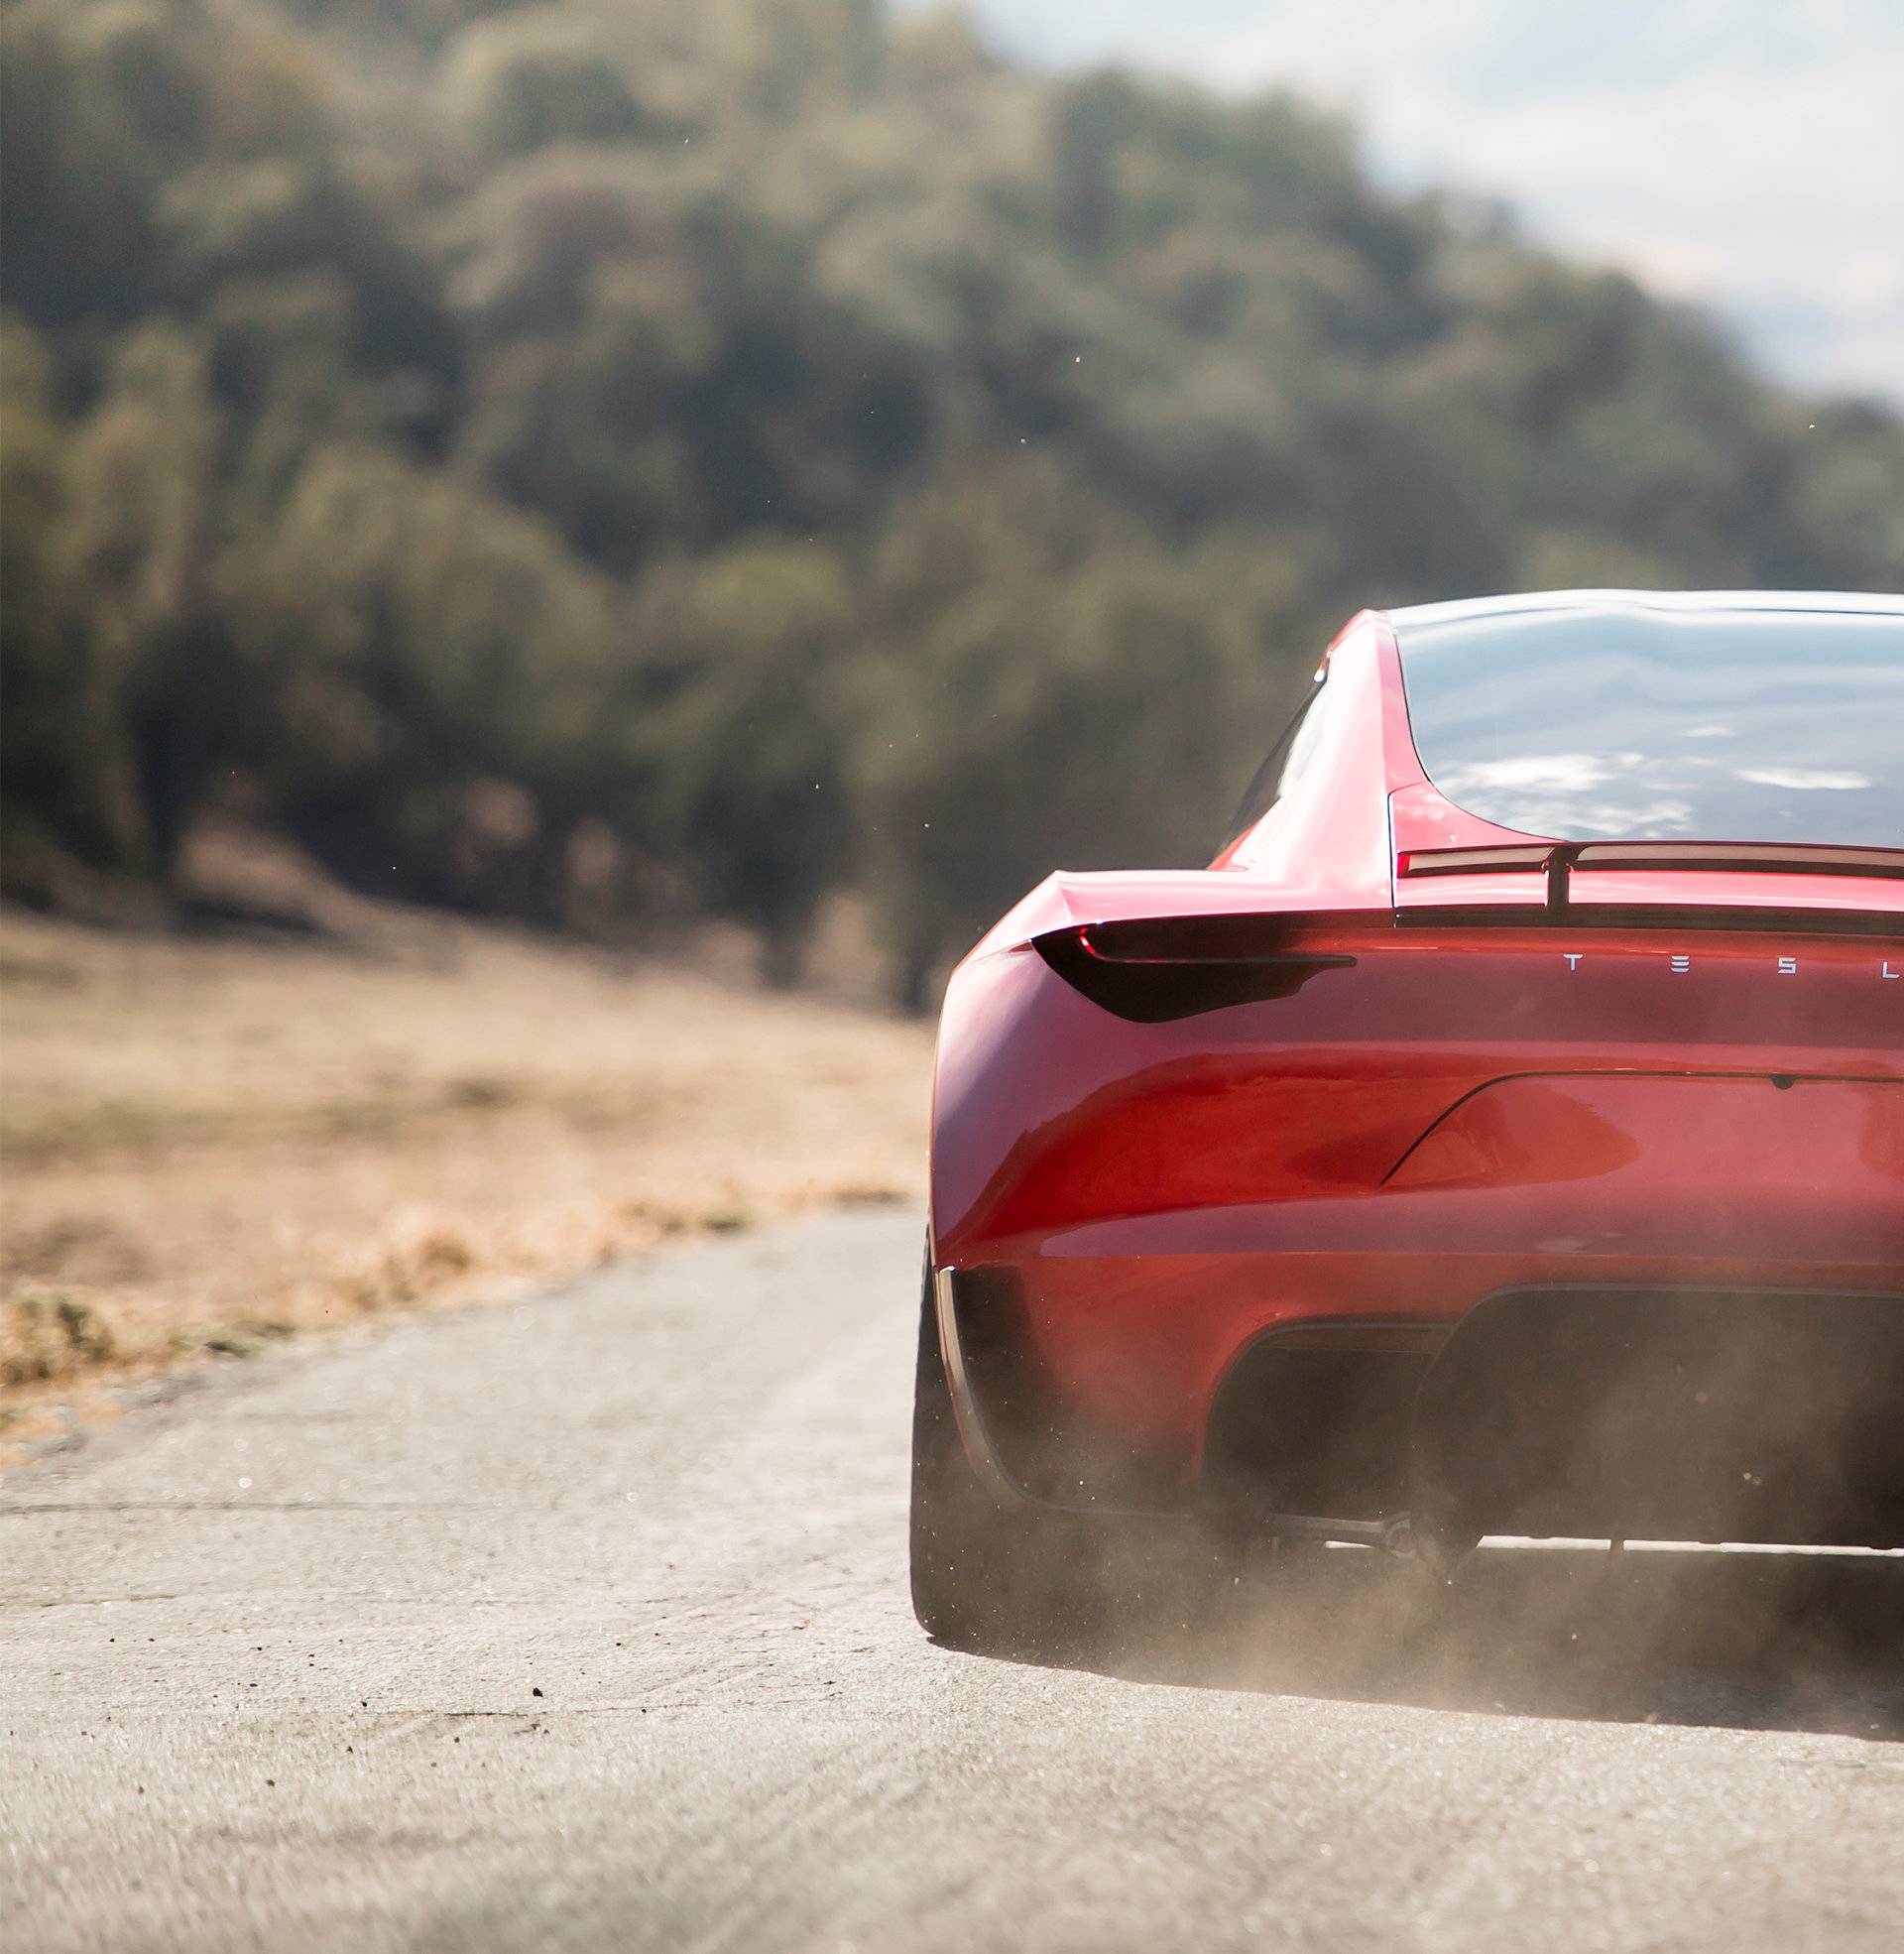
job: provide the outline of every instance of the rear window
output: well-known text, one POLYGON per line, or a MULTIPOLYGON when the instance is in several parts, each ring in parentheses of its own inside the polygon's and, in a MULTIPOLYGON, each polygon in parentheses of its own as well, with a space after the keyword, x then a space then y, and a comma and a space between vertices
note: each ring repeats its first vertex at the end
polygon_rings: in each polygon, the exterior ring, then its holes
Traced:
POLYGON ((1502 827, 1559 840, 1672 839, 1904 846, 1904 611, 1867 614, 1764 610, 1673 612, 1635 605, 1438 615, 1432 610, 1394 615, 1412 735, 1429 780, 1456 805, 1502 827))

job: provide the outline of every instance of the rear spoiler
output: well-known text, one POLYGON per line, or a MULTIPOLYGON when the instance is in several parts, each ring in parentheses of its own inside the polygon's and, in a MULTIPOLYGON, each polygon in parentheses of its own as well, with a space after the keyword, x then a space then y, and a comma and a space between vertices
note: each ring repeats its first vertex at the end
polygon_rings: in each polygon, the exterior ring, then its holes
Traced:
POLYGON ((1403 850, 1396 859, 1396 909, 1398 921, 1566 921, 1571 924, 1656 924, 1666 916, 1705 927, 1782 928, 1895 935, 1904 928, 1904 850, 1875 847, 1674 841, 1610 841, 1493 845, 1403 850), (1543 878, 1539 890, 1513 886, 1520 876, 1543 878), (1735 879, 1725 888, 1700 879, 1721 876, 1735 879), (1466 887, 1433 886, 1438 879, 1459 879, 1466 887))
POLYGON ((1563 906, 1572 870, 1659 870, 1750 874, 1798 874, 1904 880, 1904 851, 1888 848, 1657 841, 1611 841, 1419 850, 1404 852, 1398 868, 1402 877, 1545 869, 1550 880, 1550 903, 1557 882, 1563 906))

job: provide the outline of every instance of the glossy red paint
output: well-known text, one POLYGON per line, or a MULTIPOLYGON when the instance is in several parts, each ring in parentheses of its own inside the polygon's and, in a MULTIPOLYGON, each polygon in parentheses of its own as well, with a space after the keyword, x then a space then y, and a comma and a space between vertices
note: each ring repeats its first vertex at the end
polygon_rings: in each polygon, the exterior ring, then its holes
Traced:
POLYGON ((1213 1398, 1237 1355, 1264 1332, 1311 1320, 1451 1325, 1492 1291, 1536 1282, 1904 1291, 1904 882, 1881 877, 1648 868, 1574 873, 1558 912, 1542 852, 1555 844, 1479 821, 1437 793, 1414 752, 1393 632, 1366 612, 1330 647, 1327 718, 1299 787, 1206 871, 1053 876, 1003 918, 952 976, 942 1018, 933 1114, 931 1252, 938 1267, 1010 1269, 1019 1281, 1031 1353, 1057 1404, 1150 1451, 1174 1485, 1194 1482, 1213 1398), (1036 940, 1098 924, 1214 916, 1278 918, 1277 953, 1332 958, 1281 995, 1148 1024, 1115 1016, 1054 971, 1036 940), (1511 865, 1411 876, 1405 858, 1429 850, 1512 850, 1511 865))

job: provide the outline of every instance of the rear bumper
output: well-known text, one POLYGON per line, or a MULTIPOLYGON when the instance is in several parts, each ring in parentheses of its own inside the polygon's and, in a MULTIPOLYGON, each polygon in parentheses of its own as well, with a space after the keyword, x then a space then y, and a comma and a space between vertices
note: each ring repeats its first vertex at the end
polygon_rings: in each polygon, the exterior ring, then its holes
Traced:
MULTIPOLYGON (((1875 1218, 1851 1253, 1773 1256, 1762 1241, 1743 1243, 1738 1254, 1673 1253, 1657 1239, 1669 1231, 1656 1220, 1637 1242, 1638 1230, 1554 1215, 1530 1219, 1519 1202, 1384 1194, 1365 1201, 1280 1204, 1133 1218, 991 1244, 964 1268, 1007 1281, 1016 1292, 1025 1363, 1060 1412, 1118 1428, 1154 1455, 1167 1479, 1181 1485, 1195 1478, 1212 1405, 1229 1370, 1257 1338, 1316 1325, 1411 1326, 1445 1333, 1497 1291, 1541 1287, 1892 1292, 1904 1288, 1904 1254, 1887 1253, 1875 1218)), ((1885 1235, 1904 1229, 1904 1215, 1885 1215, 1885 1235)))
POLYGON ((1894 1262, 1797 1262, 1479 1247, 1463 1253, 1245 1246, 1229 1210, 1224 1244, 1193 1253, 1171 1238, 1145 1253, 1125 1224, 1068 1232, 993 1262, 937 1272, 940 1326, 968 1452, 1000 1497, 1092 1511, 1195 1512, 1217 1507, 1265 1529, 1390 1544, 1430 1479, 1449 1531, 1530 1532, 1904 1543, 1904 1271, 1894 1262), (1648 1455, 1649 1419, 1669 1422, 1679 1386, 1688 1406, 1705 1399, 1736 1413, 1707 1460, 1648 1455), (1750 1414, 1781 1379, 1804 1382, 1828 1498, 1809 1520, 1799 1463, 1806 1423, 1750 1414), (1611 1358, 1651 1316, 1666 1389, 1604 1403, 1611 1358), (1690 1476, 1723 1474, 1734 1452, 1742 1475, 1774 1461, 1789 1498, 1731 1505, 1689 1494, 1690 1476), (1838 1397, 1863 1435, 1846 1444, 1832 1421, 1838 1397), (1869 1492, 1863 1504, 1842 1496, 1847 1477, 1869 1492), (1545 1299, 1503 1314, 1504 1297, 1545 1299), (1688 1497, 1641 1499, 1648 1484, 1688 1497), (1496 1349, 1490 1322, 1512 1328, 1496 1349), (1540 1471, 1512 1468, 1540 1452, 1540 1471))

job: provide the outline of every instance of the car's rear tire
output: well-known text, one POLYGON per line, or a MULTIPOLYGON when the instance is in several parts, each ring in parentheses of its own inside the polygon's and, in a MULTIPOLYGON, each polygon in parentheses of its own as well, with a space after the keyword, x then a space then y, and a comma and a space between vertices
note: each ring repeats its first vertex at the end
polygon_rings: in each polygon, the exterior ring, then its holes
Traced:
POLYGON ((1164 1631, 1207 1623, 1235 1579, 1233 1556, 1191 1521, 1116 1519, 999 1501, 972 1468, 958 1430, 940 1340, 928 1270, 921 1306, 914 1402, 910 1518, 910 1582, 914 1612, 924 1630, 942 1644, 978 1652, 1039 1656, 1080 1652, 1134 1631, 1164 1631))
POLYGON ((1090 1627, 1068 1571, 1073 1543, 1064 1537, 1063 1516, 1007 1508, 992 1496, 969 1463, 959 1432, 941 1349, 928 1270, 921 1306, 913 1410, 910 1518, 910 1585, 915 1615, 928 1634, 945 1645, 975 1650, 1033 1653, 1083 1637, 1090 1627))

